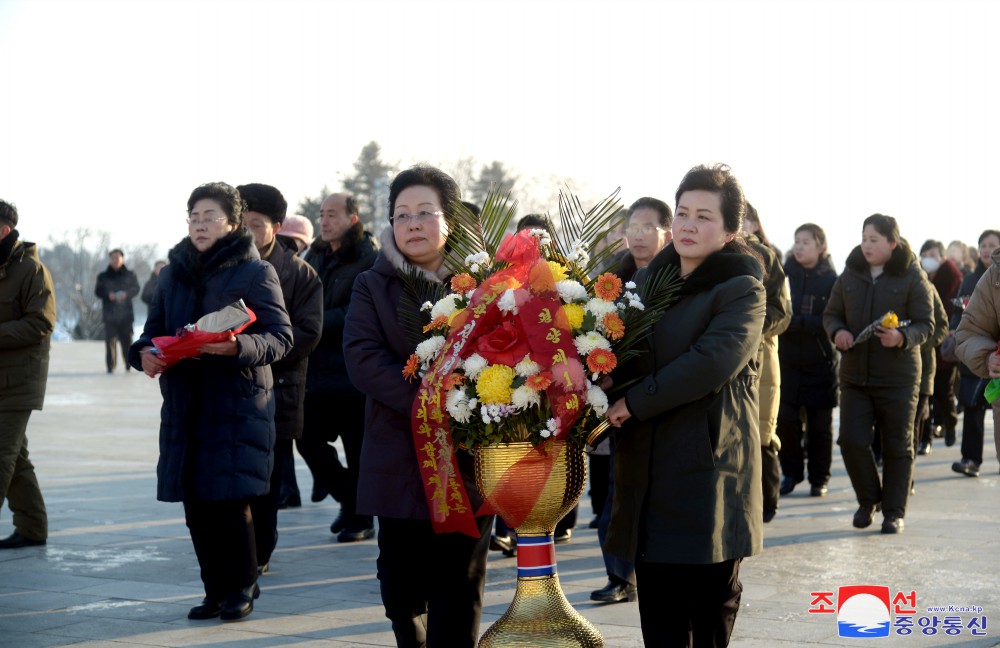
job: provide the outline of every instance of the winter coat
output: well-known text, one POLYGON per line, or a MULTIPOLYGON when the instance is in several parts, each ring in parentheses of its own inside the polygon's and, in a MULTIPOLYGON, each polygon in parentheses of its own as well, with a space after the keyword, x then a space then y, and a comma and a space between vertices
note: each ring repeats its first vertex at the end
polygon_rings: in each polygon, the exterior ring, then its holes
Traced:
MULTIPOLYGON (((752 555, 762 551, 761 446, 758 429, 757 361, 766 309, 766 296, 760 264, 753 257, 724 250, 708 257, 684 282, 676 301, 662 314, 648 338, 650 351, 639 356, 640 381, 626 392, 626 401, 632 416, 616 434, 614 501, 606 549, 625 560, 704 565, 752 555)), ((651 276, 660 268, 679 265, 679 257, 671 243, 653 259, 645 276, 651 276)))
POLYGON ((279 280, 272 266, 260 260, 251 235, 244 230, 236 230, 200 254, 186 238, 169 252, 170 264, 160 271, 159 286, 142 334, 129 350, 129 365, 141 371, 141 349, 152 345, 152 338, 174 334, 178 329, 242 298, 258 319, 238 336, 236 356, 204 355, 178 362, 160 375, 159 382, 162 398, 157 498, 162 501, 200 500, 205 501, 242 500, 268 493, 275 436, 271 364, 285 356, 292 347, 292 329, 283 302, 279 280))
POLYGON ((47 269, 40 263, 36 244, 19 241, 16 229, 0 242, 0 411, 42 410, 48 372, 50 341, 56 319, 56 304, 52 279, 47 269))
POLYGON ((135 274, 124 265, 116 271, 109 266, 106 270, 98 275, 95 287, 95 295, 102 300, 103 312, 103 321, 106 323, 131 325, 134 321, 134 315, 132 301, 140 292, 138 281, 135 274), (123 291, 127 294, 125 299, 120 301, 113 301, 108 298, 108 294, 123 291))
POLYGON ((921 346, 921 376, 919 394, 933 395, 934 389, 934 378, 937 366, 936 349, 943 341, 949 330, 947 313, 941 299, 936 290, 932 288, 930 292, 933 301, 934 315, 933 326, 931 334, 921 346))
POLYGON ((148 307, 151 304, 155 294, 158 278, 156 273, 151 273, 149 280, 143 285, 140 298, 148 307))
POLYGON ((838 405, 838 374, 839 355, 823 329, 822 316, 837 276, 828 259, 821 259, 815 267, 806 269, 792 257, 786 262, 784 269, 791 289, 792 313, 787 329, 780 335, 779 357, 782 382, 781 401, 791 406, 821 409, 832 409, 838 405))
POLYGON ((778 256, 772 248, 762 243, 756 235, 746 235, 747 242, 762 258, 766 272, 764 282, 766 297, 766 310, 761 347, 758 359, 759 371, 759 409, 760 425, 759 430, 762 446, 780 449, 780 441, 775 433, 780 402, 781 383, 782 383, 779 358, 779 335, 788 327, 791 317, 791 303, 785 274, 778 256))
POLYGON ((293 334, 293 346, 286 356, 271 365, 274 384, 275 412, 275 423, 277 438, 286 439, 301 438, 304 420, 303 412, 309 356, 319 344, 323 321, 323 290, 316 271, 296 255, 295 251, 273 240, 271 245, 264 251, 264 259, 274 267, 279 279, 284 305, 292 326, 293 334))
POLYGON ((1000 264, 1000 249, 992 254, 992 265, 984 270, 972 293, 971 298, 961 318, 956 334, 957 344, 956 353, 959 359, 976 377, 989 378, 988 360, 991 354, 996 353, 1000 339, 1000 264))
MULTIPOLYGON (((989 268, 978 259, 974 270, 964 277, 958 293, 958 299, 968 300, 974 292, 977 285, 989 268)), ((961 379, 968 383, 966 391, 975 391, 975 385, 979 383, 979 377, 963 362, 958 362, 961 379)), ((953 331, 957 330, 963 316, 963 308, 956 306, 952 313, 950 325, 953 331)))
POLYGON ((900 321, 909 320, 911 324, 899 330, 905 340, 902 348, 885 348, 876 336, 842 353, 840 372, 841 384, 859 387, 893 387, 918 386, 921 376, 920 346, 931 336, 934 316, 930 285, 906 244, 900 240, 878 279, 873 282, 869 267, 858 245, 849 255, 844 270, 835 283, 823 318, 824 328, 831 341, 839 330, 846 329, 856 337, 868 325, 881 318, 890 310, 896 313, 900 321))
MULTIPOLYGON (((960 313, 954 302, 959 293, 963 280, 962 273, 951 259, 945 259, 935 274, 934 278, 930 280, 941 300, 947 316, 950 323, 957 314, 960 318, 960 313)), ((938 344, 935 348, 936 371, 943 372, 949 372, 955 367, 955 363, 943 361, 938 344)))
POLYGON ((358 223, 348 232, 338 251, 330 252, 329 243, 318 238, 305 254, 305 260, 318 272, 323 288, 323 329, 319 344, 310 357, 307 382, 307 392, 348 396, 358 396, 359 392, 350 381, 344 359, 343 342, 345 319, 352 296, 352 287, 357 276, 372 267, 378 251, 373 237, 358 223))
MULTIPOLYGON (((414 270, 395 246, 392 228, 385 228, 380 240, 381 248, 373 268, 357 276, 344 328, 344 352, 351 381, 366 395, 365 428, 361 457, 357 504, 358 513, 410 519, 430 519, 429 511, 415 449, 411 421, 412 406, 420 384, 416 381, 407 381, 402 374, 405 363, 415 347, 400 318, 400 307, 417 308, 403 303, 404 285, 398 273, 414 270)), ((457 449, 460 470, 474 511, 483 503, 475 482, 472 454, 467 451, 457 449)), ((447 269, 442 265, 436 274, 420 269, 421 276, 428 282, 444 282, 447 278, 447 269)))

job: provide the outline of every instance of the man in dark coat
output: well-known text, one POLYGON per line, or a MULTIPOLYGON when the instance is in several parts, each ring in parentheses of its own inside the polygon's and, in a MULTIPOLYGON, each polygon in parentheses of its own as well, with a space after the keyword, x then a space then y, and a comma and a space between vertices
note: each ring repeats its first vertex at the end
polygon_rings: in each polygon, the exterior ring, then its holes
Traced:
POLYGON ((322 287, 315 270, 296 255, 295 251, 278 242, 276 236, 281 230, 287 211, 287 203, 279 190, 272 186, 256 183, 236 187, 245 203, 244 220, 251 233, 261 258, 273 266, 279 278, 284 302, 293 330, 293 347, 286 356, 271 366, 274 381, 276 435, 274 468, 271 474, 269 494, 251 500, 250 505, 253 517, 259 569, 265 572, 277 540, 277 513, 285 465, 292 465, 293 439, 301 438, 308 357, 319 343, 323 316, 322 287))
POLYGON ((158 260, 155 263, 149 279, 147 281, 143 286, 140 298, 148 307, 152 302, 156 291, 158 276, 161 270, 167 263, 165 260, 158 260))
MULTIPOLYGON (((124 265, 124 252, 118 248, 109 252, 109 267, 98 275, 95 287, 95 294, 102 301, 105 336, 107 373, 113 373, 117 363, 117 353, 116 344, 120 344, 123 356, 127 357, 129 347, 132 343, 134 317, 132 300, 139 295, 140 289, 136 275, 124 265)), ((129 364, 125 362, 125 370, 129 371, 129 364)))
POLYGON ((7 501, 13 514, 14 533, 0 542, 0 550, 46 544, 48 530, 46 508, 28 452, 26 430, 31 411, 42 408, 47 380, 50 340, 55 325, 56 307, 52 279, 47 270, 40 262, 35 244, 20 241, 17 229, 18 214, 15 206, 0 200, 0 386, 0 508, 7 501))
POLYGON ((307 251, 305 259, 318 273, 323 285, 323 328, 321 342, 310 358, 306 387, 304 431, 296 445, 316 479, 341 505, 340 513, 330 527, 341 543, 370 539, 374 534, 372 516, 356 514, 358 476, 364 427, 365 398, 353 385, 348 376, 342 345, 344 324, 355 278, 372 266, 378 251, 372 235, 365 231, 359 219, 356 199, 347 194, 335 194, 328 197, 321 206, 320 236, 307 251), (338 437, 342 440, 347 464, 346 468, 340 463, 336 449, 331 445, 338 437))

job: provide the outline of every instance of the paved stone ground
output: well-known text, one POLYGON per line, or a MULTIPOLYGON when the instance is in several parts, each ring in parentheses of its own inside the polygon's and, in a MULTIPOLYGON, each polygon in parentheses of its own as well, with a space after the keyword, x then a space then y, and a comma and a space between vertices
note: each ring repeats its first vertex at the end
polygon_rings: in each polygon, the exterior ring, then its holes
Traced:
MULTIPOLYGON (((394 642, 381 608, 375 572, 375 541, 346 545, 337 544, 327 527, 336 514, 336 503, 307 504, 280 513, 280 540, 253 616, 239 623, 189 622, 185 613, 204 594, 180 505, 155 501, 155 469, 160 398, 156 383, 140 374, 104 373, 102 343, 63 343, 54 345, 46 409, 33 415, 29 425, 30 447, 48 505, 51 533, 48 546, 0 552, 0 645, 20 648, 50 646, 391 646, 394 642)), ((778 516, 767 527, 766 551, 742 564, 743 604, 735 629, 732 646, 866 645, 921 646, 1000 646, 1000 478, 991 447, 979 480, 952 474, 950 466, 960 453, 937 442, 932 455, 918 458, 916 494, 910 501, 905 534, 885 537, 875 530, 857 531, 849 523, 856 505, 837 451, 829 496, 817 499, 798 491, 782 500, 778 516), (809 614, 813 592, 860 584, 889 586, 891 593, 916 591, 918 616, 927 616, 926 606, 980 606, 987 618, 987 636, 975 638, 964 628, 958 636, 893 636, 880 642, 840 638, 834 614, 809 614)), ((589 592, 604 585, 605 577, 595 531, 578 527, 571 543, 558 547, 560 577, 569 601, 601 630, 609 647, 642 646, 636 604, 597 605, 589 602, 589 592)), ((503 613, 514 592, 515 561, 491 553, 483 630, 503 613)), ((306 494, 312 479, 300 458, 297 473, 306 494)), ((10 512, 0 515, 0 538, 11 533, 10 512)), ((592 517, 586 500, 579 515, 584 524, 592 517)), ((965 624, 974 615, 960 613, 965 624)))

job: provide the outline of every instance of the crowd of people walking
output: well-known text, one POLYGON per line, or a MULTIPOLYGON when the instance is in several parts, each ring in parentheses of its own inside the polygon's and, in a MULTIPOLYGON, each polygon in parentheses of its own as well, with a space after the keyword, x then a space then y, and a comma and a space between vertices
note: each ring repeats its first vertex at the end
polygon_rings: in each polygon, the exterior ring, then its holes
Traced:
MULTIPOLYGON (((1000 230, 982 232, 973 264, 967 246, 928 239, 915 253, 892 216, 874 214, 857 220, 860 240, 837 273, 822 226, 802 223, 787 254, 772 245, 760 216, 728 166, 692 167, 668 202, 643 196, 620 213, 621 230, 600 243, 620 246, 605 268, 640 286, 662 272, 677 273, 680 288, 647 336, 648 351, 613 372, 611 382, 624 384, 605 414, 615 431, 591 457, 591 498, 609 582, 590 597, 603 603, 638 602, 644 640, 649 646, 728 645, 741 603, 740 561, 763 550, 764 526, 780 514, 780 501, 808 479, 808 497, 827 495, 835 437, 859 506, 848 523, 863 530, 882 512, 881 533, 903 533, 908 499, 916 491, 915 458, 931 453, 937 437, 949 448, 962 436, 953 471, 976 478, 982 469, 987 384, 1000 376, 1000 230), (833 434, 834 410, 839 407, 839 431, 833 434)), ((317 224, 288 213, 284 195, 273 185, 209 183, 195 188, 187 199, 188 233, 155 268, 142 290, 121 249, 111 250, 94 289, 104 308, 107 372, 115 371, 119 348, 130 367, 158 379, 162 397, 157 499, 182 504, 204 587, 204 598, 188 618, 236 620, 251 614, 279 539, 278 510, 301 504, 294 468, 296 447, 312 474, 314 502, 330 496, 340 504, 329 528, 339 542, 378 542, 377 572, 383 604, 399 646, 474 646, 478 638, 489 548, 517 553, 514 532, 489 514, 474 518, 478 535, 435 532, 419 471, 411 429, 411 408, 419 386, 403 378, 421 308, 405 292, 408 276, 438 286, 451 279, 447 263, 462 192, 453 178, 430 166, 403 170, 392 182, 381 234, 365 231, 355 197, 341 192, 324 199, 317 224), (166 359, 153 341, 240 300, 254 315, 248 327, 200 347, 199 361, 166 359), (132 299, 140 296, 149 308, 142 334, 132 342, 132 299)), ((44 502, 27 450, 28 414, 42 406, 55 308, 51 280, 32 244, 18 240, 16 207, 0 200, 0 501, 13 510, 15 533, 0 542, 0 550, 45 544, 48 533, 44 502), (29 378, 13 380, 15 368, 29 378)), ((470 452, 459 449, 457 478, 480 508, 470 452)), ((558 541, 570 541, 575 509, 557 528, 558 541)), ((553 228, 549 219, 531 214, 518 227, 553 228)))

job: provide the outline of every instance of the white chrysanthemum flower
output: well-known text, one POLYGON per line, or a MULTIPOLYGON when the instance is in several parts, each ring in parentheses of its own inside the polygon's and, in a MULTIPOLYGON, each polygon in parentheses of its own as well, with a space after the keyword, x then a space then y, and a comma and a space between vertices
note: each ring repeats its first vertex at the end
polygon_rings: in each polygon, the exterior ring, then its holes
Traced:
POLYGON ((464 372, 467 378, 471 380, 476 380, 481 372, 488 366, 488 361, 479 354, 473 353, 464 361, 463 366, 464 372))
POLYGON ((449 294, 438 301, 431 310, 431 316, 432 320, 440 316, 449 317, 456 312, 458 308, 456 303, 457 295, 449 294))
POLYGON ((489 413, 486 405, 482 405, 480 409, 480 413, 483 423, 488 425, 493 421, 489 413))
POLYGON ((524 385, 523 385, 514 390, 511 397, 513 406, 518 410, 525 410, 530 407, 540 405, 540 393, 524 385))
POLYGON ((434 306, 431 301, 427 301, 422 304, 422 305, 420 309, 422 312, 431 310, 434 306))
POLYGON ((538 374, 541 370, 540 365, 532 361, 530 355, 526 355, 521 361, 514 366, 514 370, 518 376, 527 377, 538 374))
POLYGON ((459 423, 468 423, 473 414, 473 406, 469 400, 464 388, 453 388, 447 393, 446 402, 446 408, 450 416, 459 423))
POLYGON ((554 434, 558 434, 558 421, 554 418, 550 418, 547 422, 546 427, 539 431, 540 436, 544 438, 548 438, 554 434))
POLYGON ((417 345, 415 352, 421 362, 426 364, 433 360, 442 349, 446 342, 445 336, 435 335, 417 345))
POLYGON ((613 312, 616 310, 615 302, 609 301, 594 297, 589 300, 586 305, 586 310, 594 315, 597 321, 601 321, 606 314, 613 312))
POLYGON ((637 287, 636 283, 633 281, 629 281, 624 284, 625 289, 631 291, 636 289, 637 287))
POLYGON ((517 302, 514 289, 506 289, 497 302, 497 306, 503 313, 508 314, 512 313, 516 315, 518 312, 517 302))
POLYGON ((589 263, 590 257, 586 250, 586 247, 580 239, 573 242, 573 248, 572 261, 584 268, 589 263))
POLYGON ((489 261, 489 255, 485 252, 480 252, 475 254, 467 256, 465 259, 465 263, 468 265, 478 265, 476 266, 486 265, 489 261))
POLYGON ((596 349, 600 349, 611 350, 611 344, 606 338, 596 331, 592 331, 579 335, 574 338, 574 343, 580 356, 586 356, 596 349))
POLYGON ((607 395, 601 388, 593 384, 588 385, 587 397, 587 401, 598 415, 604 415, 608 409, 609 405, 607 395))
POLYGON ((640 296, 636 293, 632 291, 626 291, 624 294, 624 299, 631 301, 641 301, 640 296))
POLYGON ((555 286, 561 298, 564 303, 569 303, 586 300, 588 296, 586 290, 583 285, 576 281, 568 280, 557 281, 555 286))
POLYGON ((644 305, 641 301, 637 300, 629 300, 629 307, 642 311, 645 309, 644 305))
POLYGON ((546 428, 544 428, 539 431, 539 435, 543 438, 548 438, 551 436, 552 432, 546 428))

